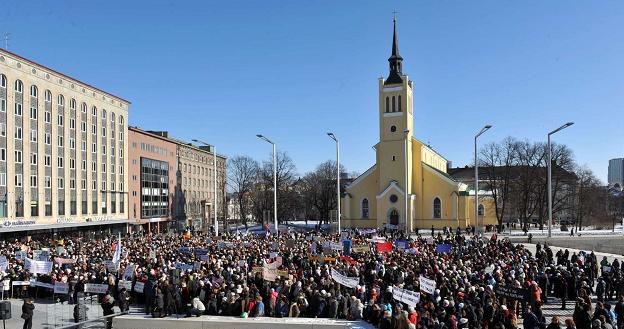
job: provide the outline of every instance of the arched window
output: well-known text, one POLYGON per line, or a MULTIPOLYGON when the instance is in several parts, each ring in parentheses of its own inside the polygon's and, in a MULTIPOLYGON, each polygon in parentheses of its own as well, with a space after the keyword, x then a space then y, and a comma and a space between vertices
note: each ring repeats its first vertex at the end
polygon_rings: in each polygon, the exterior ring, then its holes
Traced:
POLYGON ((96 106, 93 106, 92 109, 92 114, 93 116, 97 116, 97 110, 96 106))
POLYGON ((76 100, 72 98, 70 101, 70 109, 75 110, 76 108, 76 100))
POLYGON ((390 97, 386 96, 385 101, 385 112, 388 113, 389 111, 389 98, 390 97))
POLYGON ((362 200, 361 210, 362 212, 362 218, 364 219, 368 219, 369 217, 369 202, 366 198, 362 200))
POLYGON ((59 95, 57 98, 57 102, 59 106, 64 106, 64 97, 63 95, 59 95))
POLYGON ((120 115, 118 118, 120 126, 121 125, 125 124, 124 123, 124 117, 120 115))
POLYGON ((398 97, 398 112, 402 112, 402 99, 400 94, 398 97))
POLYGON ((44 101, 48 103, 52 102, 51 101, 52 95, 50 91, 51 90, 45 90, 44 95, 44 101))
POLYGON ((15 92, 20 93, 24 92, 23 91, 23 85, 21 81, 20 80, 16 80, 15 83, 15 87, 14 85, 15 91, 15 92))
POLYGON ((390 224, 393 225, 398 225, 399 223, 399 213, 396 209, 392 209, 389 213, 388 218, 390 224))
POLYGON ((396 100, 394 95, 392 98, 392 112, 396 112, 396 100))
POLYGON ((437 196, 433 201, 433 218, 437 219, 441 218, 441 201, 437 196))
POLYGON ((5 75, 1 74, 0 75, 0 88, 6 88, 7 80, 5 75))
POLYGON ((32 97, 36 97, 34 98, 38 97, 38 90, 36 86, 35 85, 31 85, 30 90, 30 96, 32 97))
POLYGON ((483 216, 484 214, 484 206, 483 204, 479 204, 478 209, 478 214, 479 216, 483 216))
POLYGON ((105 109, 102 109, 102 119, 106 119, 107 118, 107 114, 105 109))

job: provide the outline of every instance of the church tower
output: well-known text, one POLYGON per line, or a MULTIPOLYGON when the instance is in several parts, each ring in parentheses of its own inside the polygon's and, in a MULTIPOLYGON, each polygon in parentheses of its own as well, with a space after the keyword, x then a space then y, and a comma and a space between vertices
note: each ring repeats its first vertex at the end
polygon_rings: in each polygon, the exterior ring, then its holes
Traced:
POLYGON ((378 207, 378 218, 387 223, 397 225, 405 225, 405 196, 410 194, 411 188, 409 183, 411 178, 412 158, 413 114, 413 100, 412 84, 407 75, 403 74, 402 69, 403 59, 399 52, 398 38, 395 17, 391 55, 388 59, 389 65, 389 73, 387 79, 379 78, 379 142, 376 148, 377 152, 377 163, 379 167, 379 189, 380 193, 377 197, 378 207), (406 183, 406 162, 408 178, 406 183), (406 139, 407 141, 407 162, 406 157, 406 139))

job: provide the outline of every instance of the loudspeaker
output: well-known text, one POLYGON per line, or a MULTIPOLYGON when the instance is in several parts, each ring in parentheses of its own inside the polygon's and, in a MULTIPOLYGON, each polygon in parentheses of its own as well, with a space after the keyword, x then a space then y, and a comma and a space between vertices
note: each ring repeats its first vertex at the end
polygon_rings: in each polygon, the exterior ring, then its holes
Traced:
POLYGON ((6 320, 11 319, 11 305, 10 301, 0 301, 0 319, 2 320, 6 320))

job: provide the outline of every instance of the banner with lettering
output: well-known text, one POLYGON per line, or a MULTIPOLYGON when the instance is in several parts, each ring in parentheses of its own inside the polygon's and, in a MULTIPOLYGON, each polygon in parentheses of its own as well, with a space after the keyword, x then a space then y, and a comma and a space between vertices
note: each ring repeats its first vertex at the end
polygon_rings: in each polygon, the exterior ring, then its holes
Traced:
POLYGON ((5 271, 7 269, 9 264, 7 259, 6 256, 0 256, 0 271, 5 271))
POLYGON ((131 281, 134 279, 135 275, 135 273, 136 265, 132 264, 130 264, 126 266, 126 267, 123 274, 122 280, 127 281, 131 281))
POLYGON ((56 294, 68 294, 69 292, 69 284, 67 283, 59 282, 55 282, 53 289, 55 295, 56 294))
POLYGON ((527 289, 511 287, 512 286, 505 286, 497 285, 495 289, 495 293, 500 296, 506 297, 508 299, 519 300, 523 300, 528 301, 529 299, 529 294, 527 289))
POLYGON ((415 292, 394 286, 393 289, 393 298, 408 305, 412 307, 416 307, 416 306, 420 301, 420 294, 419 292, 415 292))
POLYGON ((359 278, 357 277, 348 277, 332 269, 330 269, 330 274, 333 280, 349 288, 353 288, 357 286, 359 283, 359 278))
POLYGON ((137 281, 134 286, 134 291, 138 293, 143 293, 144 291, 144 283, 142 282, 137 281))
POLYGON ((108 293, 108 285, 106 284, 100 284, 86 283, 84 287, 84 291, 87 293, 104 294, 108 293))
POLYGON ((53 267, 53 263, 48 261, 42 261, 32 260, 27 258, 25 261, 25 268, 29 270, 31 274, 47 274, 51 272, 53 267))
POLYGON ((370 252, 370 246, 367 244, 359 244, 361 245, 356 245, 352 247, 352 252, 359 252, 361 253, 366 252, 370 252))
POLYGON ((436 281, 421 276, 419 279, 420 285, 420 290, 425 292, 429 294, 433 294, 435 291, 436 285, 436 281))
POLYGON ((55 257, 54 260, 54 262, 62 266, 62 265, 69 264, 73 264, 77 261, 74 259, 65 258, 55 257))
POLYGON ((15 252, 15 258, 18 260, 25 260, 27 257, 27 252, 25 251, 20 250, 15 252))
MULTIPOLYGON (((269 281, 273 282, 276 280, 277 276, 277 269, 275 268, 269 268, 269 267, 265 265, 263 268, 263 272, 262 273, 263 275, 263 279, 269 281)), ((269 265, 271 264, 266 264, 269 265)))

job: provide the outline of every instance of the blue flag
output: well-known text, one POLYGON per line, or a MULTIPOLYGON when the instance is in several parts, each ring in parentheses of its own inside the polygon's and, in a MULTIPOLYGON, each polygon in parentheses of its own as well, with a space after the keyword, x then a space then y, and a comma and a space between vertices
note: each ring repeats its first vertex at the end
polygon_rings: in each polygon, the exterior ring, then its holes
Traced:
POLYGON ((439 253, 448 253, 451 251, 452 247, 452 245, 450 244, 437 244, 436 247, 436 251, 439 253))

